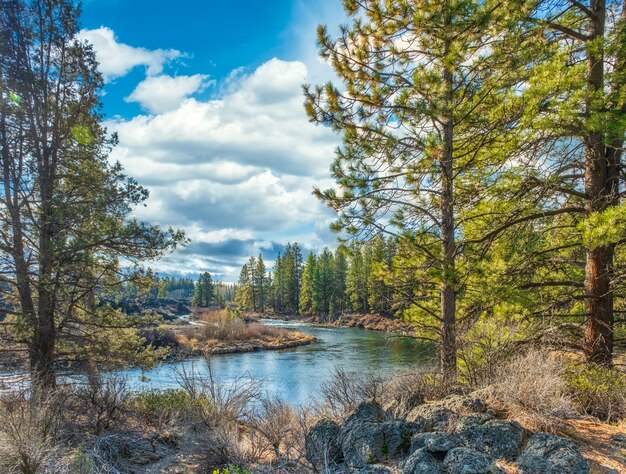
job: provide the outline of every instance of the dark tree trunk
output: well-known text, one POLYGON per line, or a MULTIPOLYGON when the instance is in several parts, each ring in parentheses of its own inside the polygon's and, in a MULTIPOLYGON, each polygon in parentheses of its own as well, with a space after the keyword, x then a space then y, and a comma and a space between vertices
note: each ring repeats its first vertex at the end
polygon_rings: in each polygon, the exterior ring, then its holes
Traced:
MULTIPOLYGON (((586 294, 585 305, 586 313, 584 343, 584 350, 587 361, 606 366, 612 365, 613 341, 613 299, 611 283, 613 271, 613 248, 610 244, 594 248, 587 248, 584 286, 586 294)), ((601 212, 607 209, 616 199, 612 189, 616 186, 610 175, 616 172, 614 166, 609 166, 607 149, 605 145, 603 132, 591 132, 584 139, 586 157, 585 170, 585 192, 587 197, 586 210, 588 214, 601 212)), ((588 91, 591 95, 604 89, 604 56, 593 40, 604 37, 606 9, 605 0, 592 0, 591 4, 592 16, 590 20, 591 27, 587 49, 588 77, 588 91)), ((592 99, 588 99, 587 112, 590 115, 594 113, 592 99)))
MULTIPOLYGON (((445 383, 452 384, 456 382, 456 373, 457 369, 456 358, 457 354, 456 337, 456 292, 454 284, 455 278, 455 260, 456 250, 454 228, 453 167, 453 119, 450 111, 443 127, 443 137, 444 145, 441 160, 442 184, 441 210, 442 262, 443 271, 441 285, 441 321, 440 364, 445 383)), ((453 87, 453 79, 452 72, 447 69, 444 72, 444 81, 448 89, 448 106, 452 107, 453 87)))

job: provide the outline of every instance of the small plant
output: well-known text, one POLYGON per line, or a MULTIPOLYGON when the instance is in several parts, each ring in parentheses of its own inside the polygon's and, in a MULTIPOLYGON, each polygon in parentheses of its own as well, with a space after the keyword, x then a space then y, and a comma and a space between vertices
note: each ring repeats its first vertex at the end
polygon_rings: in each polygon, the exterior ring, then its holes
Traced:
POLYGON ((251 474, 251 471, 247 470, 247 469, 235 466, 230 465, 229 467, 220 469, 213 470, 213 474, 251 474))
POLYGON ((567 387, 575 403, 587 414, 609 421, 616 421, 626 418, 626 374, 616 369, 610 369, 591 364, 581 366, 572 366, 567 372, 565 378, 567 387))

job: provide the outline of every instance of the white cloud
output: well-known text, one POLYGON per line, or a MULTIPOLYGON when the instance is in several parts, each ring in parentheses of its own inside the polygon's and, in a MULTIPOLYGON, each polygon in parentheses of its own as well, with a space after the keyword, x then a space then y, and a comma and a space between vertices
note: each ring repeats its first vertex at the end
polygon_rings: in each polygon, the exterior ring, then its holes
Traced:
POLYGON ((151 50, 138 47, 134 47, 118 42, 113 31, 107 27, 101 27, 96 29, 82 29, 78 35, 79 39, 87 41, 93 45, 99 65, 99 69, 107 82, 127 74, 134 67, 142 65, 146 67, 148 75, 160 74, 163 70, 163 64, 183 56, 182 52, 172 49, 165 50, 161 49, 151 50))
MULTIPOLYGON (((218 271, 227 281, 235 278, 242 260, 261 251, 269 257, 276 249, 276 242, 299 241, 309 247, 332 243, 325 228, 331 212, 311 194, 314 186, 325 187, 331 185, 328 170, 339 140, 329 129, 309 123, 303 108, 301 84, 307 80, 307 67, 301 62, 272 59, 248 74, 238 71, 217 87, 221 96, 205 100, 185 96, 194 92, 172 93, 172 97, 159 97, 161 86, 142 90, 141 83, 131 95, 153 113, 128 119, 116 118, 106 124, 111 131, 117 132, 120 141, 110 157, 121 162, 129 174, 148 187, 151 193, 147 207, 137 209, 137 216, 146 221, 185 228, 193 244, 153 267, 162 271, 218 271)), ((190 92, 207 77, 200 75, 203 79, 187 87, 190 92)), ((165 75, 152 78, 157 82, 165 75)))
POLYGON ((168 75, 150 76, 138 84, 134 91, 125 99, 130 102, 138 102, 147 111, 153 113, 162 113, 174 110, 181 105, 184 100, 194 93, 203 91, 209 85, 207 81, 209 76, 200 74, 186 76, 177 76, 173 77, 168 75))
POLYGON ((120 146, 116 149, 115 156, 126 163, 139 179, 155 179, 155 170, 169 164, 178 167, 169 171, 197 178, 197 173, 210 172, 216 163, 227 164, 222 174, 247 178, 252 168, 272 170, 275 174, 326 177, 338 139, 329 129, 310 124, 304 112, 301 85, 306 79, 307 69, 301 62, 289 62, 272 59, 252 73, 233 82, 221 98, 203 101, 192 98, 183 101, 173 110, 154 115, 140 115, 128 120, 118 119, 108 123, 109 128, 119 132, 120 146), (134 166, 132 161, 137 159, 155 163, 155 169, 145 166, 134 166))

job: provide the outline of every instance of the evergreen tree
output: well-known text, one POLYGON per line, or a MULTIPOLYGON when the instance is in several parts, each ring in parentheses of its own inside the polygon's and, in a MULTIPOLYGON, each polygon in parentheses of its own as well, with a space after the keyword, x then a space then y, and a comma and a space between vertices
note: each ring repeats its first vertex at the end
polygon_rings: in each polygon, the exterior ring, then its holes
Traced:
POLYGON ((333 254, 326 247, 321 253, 318 259, 315 267, 313 291, 313 311, 318 314, 328 317, 331 313, 334 292, 333 265, 333 254))
POLYGON ((258 311, 265 312, 267 301, 268 284, 267 271, 262 256, 260 253, 256 263, 255 270, 253 276, 253 289, 255 297, 254 298, 258 311))
POLYGON ((211 276, 209 272, 203 272, 200 276, 198 281, 195 287, 195 291, 192 302, 195 306, 200 307, 207 307, 211 306, 214 302, 215 298, 214 285, 211 276))
POLYGON ((332 314, 341 314, 348 310, 349 306, 349 302, 347 296, 347 285, 348 263, 346 256, 347 251, 344 246, 340 245, 335 252, 334 257, 334 288, 332 306, 332 314))
POLYGON ((78 40, 80 8, 75 1, 11 0, 0 6, 0 180, 3 184, 0 200, 0 252, 3 279, 15 296, 15 312, 4 325, 11 328, 10 341, 25 344, 28 349, 31 379, 35 395, 45 395, 55 387, 58 362, 77 364, 87 362, 92 366, 137 361, 147 353, 142 347, 142 340, 125 316, 107 306, 97 304, 97 295, 118 288, 121 281, 131 280, 138 285, 147 284, 146 273, 137 266, 144 260, 153 260, 185 241, 181 232, 164 232, 156 226, 145 225, 132 218, 133 208, 147 200, 147 191, 125 175, 120 164, 109 162, 108 153, 116 141, 109 139, 101 123, 100 104, 102 82, 93 47, 78 40), (121 260, 136 265, 137 271, 121 271, 121 260))
MULTIPOLYGON (((340 215, 334 227, 364 241, 380 230, 403 237, 421 252, 423 263, 416 266, 418 278, 434 282, 437 290, 429 295, 429 303, 415 308, 416 322, 427 330, 438 329, 441 371, 448 382, 456 378, 456 329, 458 296, 461 289, 461 278, 471 266, 461 261, 461 249, 470 250, 457 240, 464 236, 460 214, 486 196, 479 190, 492 185, 494 173, 506 159, 501 150, 516 117, 500 92, 508 90, 508 72, 498 67, 506 62, 506 46, 498 28, 505 29, 510 25, 493 21, 499 6, 487 2, 466 0, 420 1, 416 2, 364 0, 344 2, 344 7, 353 20, 337 40, 331 38, 324 27, 319 27, 318 36, 322 58, 330 62, 344 85, 341 89, 329 83, 323 87, 306 88, 306 109, 312 121, 329 126, 342 133, 343 143, 332 166, 332 173, 338 187, 316 194, 340 215)), ((368 298, 361 286, 364 282, 352 274, 348 283, 353 303, 366 310, 368 298)))
POLYGON ((317 259, 314 253, 310 252, 307 258, 303 271, 302 278, 302 282, 300 290, 300 304, 299 313, 305 315, 312 315, 314 306, 313 299, 317 259))

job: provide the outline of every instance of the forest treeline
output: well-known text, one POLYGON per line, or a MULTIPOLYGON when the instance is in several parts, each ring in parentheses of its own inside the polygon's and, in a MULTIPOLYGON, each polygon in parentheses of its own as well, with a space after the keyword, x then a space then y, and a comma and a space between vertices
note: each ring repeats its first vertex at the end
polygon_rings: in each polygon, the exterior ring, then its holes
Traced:
POLYGON ((125 283, 110 293, 101 295, 103 301, 139 301, 147 299, 160 300, 177 300, 198 307, 222 306, 234 300, 235 284, 213 281, 210 272, 202 272, 197 279, 189 277, 182 277, 150 275, 145 284, 125 283))
POLYGON ((379 235, 369 242, 340 245, 334 252, 326 248, 318 254, 310 252, 304 260, 299 244, 288 244, 284 253, 278 255, 274 267, 268 272, 262 256, 252 257, 243 266, 235 291, 235 303, 240 310, 260 312, 271 311, 277 314, 310 316, 315 315, 331 319, 345 312, 376 313, 385 315, 400 314, 402 305, 401 293, 393 291, 387 280, 397 251, 396 239, 379 235))

